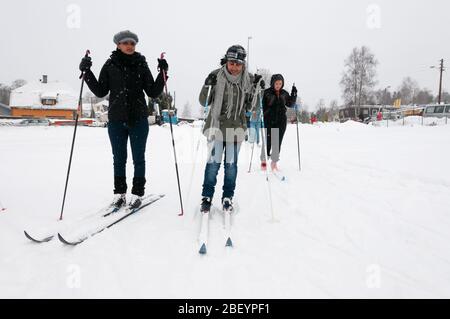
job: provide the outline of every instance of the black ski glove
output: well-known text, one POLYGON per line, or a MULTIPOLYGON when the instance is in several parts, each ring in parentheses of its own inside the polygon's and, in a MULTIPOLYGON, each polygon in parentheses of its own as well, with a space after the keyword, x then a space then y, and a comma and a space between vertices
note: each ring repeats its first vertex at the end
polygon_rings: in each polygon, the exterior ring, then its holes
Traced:
POLYGON ((87 56, 82 59, 79 66, 80 71, 84 72, 89 71, 92 65, 92 61, 91 57, 87 56))
POLYGON ((169 68, 167 61, 164 59, 159 59, 158 57, 158 69, 161 71, 159 72, 164 71, 166 73, 168 72, 168 68, 169 68))
POLYGON ((262 75, 255 74, 253 83, 255 87, 255 89, 257 85, 260 80, 260 84, 261 89, 265 90, 265 84, 264 80, 261 80, 262 79, 262 75))
POLYGON ((262 90, 266 89, 265 88, 265 84, 264 80, 261 80, 260 85, 262 90))
POLYGON ((297 92, 298 92, 296 87, 295 86, 294 84, 292 87, 291 93, 291 97, 296 98, 297 96, 297 92))
POLYGON ((257 85, 260 80, 262 79, 262 75, 255 74, 254 77, 254 79, 253 84, 256 85, 257 85))
POLYGON ((209 74, 209 75, 205 81, 205 86, 215 86, 217 83, 217 75, 213 74, 209 74))

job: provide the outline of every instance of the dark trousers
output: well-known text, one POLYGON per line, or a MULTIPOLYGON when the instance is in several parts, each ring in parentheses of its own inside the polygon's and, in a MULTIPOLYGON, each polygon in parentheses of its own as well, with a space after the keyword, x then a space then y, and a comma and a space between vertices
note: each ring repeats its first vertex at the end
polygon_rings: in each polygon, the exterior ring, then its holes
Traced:
POLYGON ((287 120, 283 118, 280 122, 273 125, 275 123, 265 123, 266 142, 267 142, 266 148, 267 154, 267 158, 264 152, 264 148, 262 148, 261 155, 261 161, 266 161, 270 157, 273 162, 278 162, 280 158, 281 147, 284 136, 287 126, 287 120))
POLYGON ((148 119, 142 119, 133 126, 129 126, 127 122, 113 121, 108 123, 108 132, 112 148, 114 167, 114 194, 123 194, 127 192, 126 174, 127 152, 128 138, 129 138, 131 146, 134 169, 134 173, 132 194, 140 196, 143 196, 145 192, 145 185, 146 181, 145 176, 145 156, 146 144, 149 131, 148 119))
POLYGON ((209 145, 208 161, 205 169, 202 196, 213 198, 217 181, 217 175, 220 168, 223 156, 225 152, 224 165, 224 179, 222 200, 224 197, 232 198, 234 195, 238 170, 237 164, 241 143, 228 143, 220 141, 215 141, 209 145))

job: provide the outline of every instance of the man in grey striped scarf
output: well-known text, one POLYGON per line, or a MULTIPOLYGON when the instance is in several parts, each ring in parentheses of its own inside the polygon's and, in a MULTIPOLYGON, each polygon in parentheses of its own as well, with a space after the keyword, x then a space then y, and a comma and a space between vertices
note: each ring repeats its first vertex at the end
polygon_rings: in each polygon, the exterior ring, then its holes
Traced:
POLYGON ((202 105, 209 108, 203 132, 208 141, 208 159, 205 170, 202 195, 201 211, 205 213, 209 212, 217 181, 217 175, 224 155, 224 168, 225 172, 223 189, 222 202, 224 209, 233 210, 232 201, 236 185, 238 156, 241 144, 245 138, 247 127, 246 111, 254 109, 257 104, 256 85, 260 85, 261 76, 252 76, 245 67, 246 51, 241 45, 234 45, 229 48, 221 62, 222 67, 210 73, 201 91, 199 100, 202 105))

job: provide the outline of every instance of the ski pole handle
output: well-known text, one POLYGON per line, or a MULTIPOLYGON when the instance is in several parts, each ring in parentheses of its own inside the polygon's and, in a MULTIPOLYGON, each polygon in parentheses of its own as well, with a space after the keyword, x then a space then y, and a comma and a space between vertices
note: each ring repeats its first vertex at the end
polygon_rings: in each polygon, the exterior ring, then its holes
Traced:
POLYGON ((209 102, 209 99, 212 87, 210 84, 208 87, 208 91, 205 105, 205 109, 208 110, 209 104, 208 106, 209 102))
MULTIPOLYGON (((160 73, 161 71, 163 75, 164 86, 165 88, 165 92, 168 97, 169 93, 168 95, 167 81, 167 78, 165 70, 161 69, 159 69, 160 73)), ((164 59, 166 52, 162 52, 160 55, 160 59, 164 59)), ((170 110, 171 108, 171 104, 170 102, 169 109, 170 110)))
MULTIPOLYGON (((202 127, 202 132, 206 122, 207 118, 209 114, 209 111, 210 109, 208 104, 210 95, 212 88, 212 87, 210 84, 208 87, 208 91, 206 99, 205 108, 205 116, 204 121, 202 127)), ((207 140, 209 141, 211 137, 211 131, 210 129, 208 135, 207 140)))
MULTIPOLYGON (((91 53, 89 49, 87 51, 86 49, 85 58, 87 58, 90 54, 91 53)), ((82 79, 84 75, 84 71, 82 71, 79 77, 79 79, 82 79)))

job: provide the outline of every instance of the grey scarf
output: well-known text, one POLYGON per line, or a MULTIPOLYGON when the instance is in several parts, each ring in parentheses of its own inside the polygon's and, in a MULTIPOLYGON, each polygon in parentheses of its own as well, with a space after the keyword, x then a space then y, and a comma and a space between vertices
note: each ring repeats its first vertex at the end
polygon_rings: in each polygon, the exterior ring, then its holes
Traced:
POLYGON ((241 113, 244 105, 246 94, 251 93, 252 88, 251 81, 249 74, 244 67, 242 72, 236 76, 231 75, 226 68, 225 64, 217 75, 217 84, 215 88, 215 93, 214 102, 210 110, 211 114, 211 129, 220 129, 220 118, 225 90, 227 90, 228 99, 226 105, 226 115, 229 120, 235 111, 235 121, 241 113), (238 92, 237 103, 234 103, 233 94, 234 87, 236 87, 238 92))

